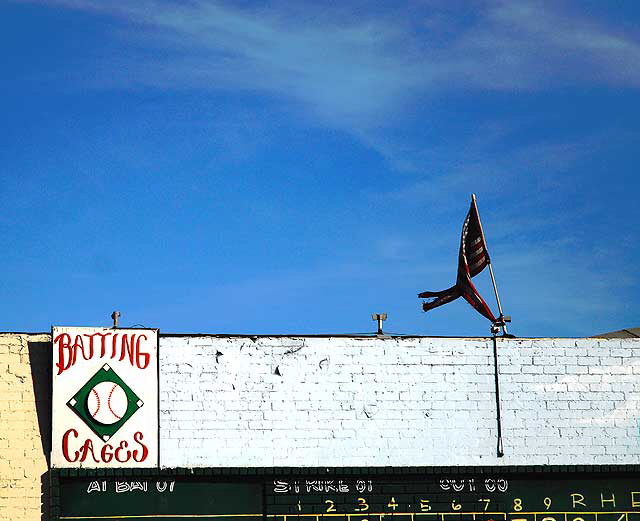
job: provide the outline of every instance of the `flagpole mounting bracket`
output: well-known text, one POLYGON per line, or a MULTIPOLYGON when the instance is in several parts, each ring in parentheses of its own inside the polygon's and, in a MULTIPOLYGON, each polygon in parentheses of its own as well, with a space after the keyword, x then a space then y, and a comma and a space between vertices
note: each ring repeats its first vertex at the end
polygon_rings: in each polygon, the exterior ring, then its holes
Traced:
POLYGON ((504 334, 503 336, 507 336, 506 329, 505 327, 507 323, 511 323, 511 316, 507 315, 500 314, 496 321, 492 323, 491 328, 491 332, 494 336, 498 334, 502 327, 504 334))

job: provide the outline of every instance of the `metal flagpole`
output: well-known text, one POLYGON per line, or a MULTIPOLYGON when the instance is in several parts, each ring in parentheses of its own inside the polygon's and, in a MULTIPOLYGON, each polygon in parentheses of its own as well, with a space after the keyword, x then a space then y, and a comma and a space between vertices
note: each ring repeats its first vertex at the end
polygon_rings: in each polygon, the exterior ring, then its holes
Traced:
MULTIPOLYGON (((495 386, 496 408, 497 434, 497 457, 504 457, 501 416, 499 377, 496 329, 492 327, 493 339, 492 337, 494 360, 494 380, 495 386)), ((495 279, 489 254, 477 206, 476 198, 475 194, 472 194, 472 200, 477 216, 481 234, 487 257, 487 261, 499 312, 499 325, 502 327, 504 335, 508 334, 505 318, 503 313, 495 279)))
POLYGON ((476 198, 475 194, 472 194, 472 199, 477 215, 481 233, 487 256, 487 261, 495 295, 497 303, 499 314, 500 325, 503 330, 503 334, 509 334, 506 326, 496 283, 495 278, 492 267, 490 255, 488 254, 488 250, 485 236, 483 230, 481 221, 479 216, 479 212, 477 207, 476 198))
POLYGON ((499 373, 498 364, 497 341, 496 335, 494 333, 493 338, 494 368, 495 396, 496 398, 496 409, 497 431, 497 457, 503 457, 504 455, 502 436, 501 413, 500 401, 499 386, 499 373))

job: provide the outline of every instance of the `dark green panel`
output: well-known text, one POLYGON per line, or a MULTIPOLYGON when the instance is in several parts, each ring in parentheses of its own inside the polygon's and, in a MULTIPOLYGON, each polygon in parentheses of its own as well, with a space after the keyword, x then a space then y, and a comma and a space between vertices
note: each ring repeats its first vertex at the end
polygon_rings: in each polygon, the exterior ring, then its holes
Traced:
POLYGON ((267 495, 269 513, 288 514, 353 513, 365 507, 370 515, 410 513, 429 519, 437 517, 441 521, 467 521, 468 517, 481 521, 494 517, 491 513, 499 513, 498 518, 510 521, 540 521, 547 516, 547 521, 598 521, 618 521, 615 512, 630 513, 640 512, 640 481, 636 478, 593 477, 576 475, 560 477, 533 476, 480 477, 474 476, 464 477, 428 476, 422 479, 413 477, 374 478, 360 481, 372 482, 371 489, 356 493, 359 481, 345 480, 342 492, 334 492, 332 480, 327 481, 329 490, 322 494, 310 489, 308 480, 291 480, 288 493, 271 491, 267 495))
POLYGON ((389 468, 385 469, 336 469, 323 472, 319 469, 237 469, 233 472, 217 469, 200 469, 194 477, 190 471, 154 472, 136 478, 133 470, 125 477, 106 477, 96 470, 95 475, 61 475, 57 478, 60 520, 117 519, 215 519, 223 521, 255 521, 265 518, 270 521, 640 521, 640 475, 637 471, 629 472, 517 472, 504 469, 486 469, 436 472, 389 468))
MULTIPOLYGON (((179 478, 161 477, 157 479, 105 478, 96 477, 95 479, 61 479, 60 507, 61 513, 60 519, 83 519, 100 518, 107 519, 136 518, 132 516, 156 516, 161 519, 172 519, 170 515, 191 516, 198 519, 234 519, 252 521, 262 518, 262 484, 258 482, 212 482, 179 478)), ((139 517, 145 519, 154 519, 147 517, 139 517)))

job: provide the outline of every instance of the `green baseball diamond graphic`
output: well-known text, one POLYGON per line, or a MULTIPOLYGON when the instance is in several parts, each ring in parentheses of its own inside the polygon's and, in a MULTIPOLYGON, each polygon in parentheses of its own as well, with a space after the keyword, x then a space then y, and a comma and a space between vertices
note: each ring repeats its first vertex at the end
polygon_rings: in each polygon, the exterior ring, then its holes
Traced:
POLYGON ((67 406, 71 408, 85 423, 93 432, 105 442, 109 440, 131 417, 137 410, 143 406, 143 402, 136 394, 115 372, 108 364, 105 364, 85 383, 67 403, 67 406), (91 412, 88 405, 90 396, 94 387, 104 382, 110 382, 120 387, 124 392, 126 396, 126 410, 115 422, 107 424, 98 421, 91 412))

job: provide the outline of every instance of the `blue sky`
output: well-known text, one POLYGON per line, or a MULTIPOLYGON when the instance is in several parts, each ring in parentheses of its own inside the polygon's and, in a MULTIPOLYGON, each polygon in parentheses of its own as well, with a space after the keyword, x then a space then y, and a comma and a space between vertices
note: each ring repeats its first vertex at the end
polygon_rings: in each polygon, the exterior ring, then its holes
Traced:
MULTIPOLYGON (((505 312, 513 316, 512 332, 519 336, 583 336, 639 325, 638 236, 638 140, 640 128, 640 8, 636 2, 435 1, 269 2, 55 0, 5 3, 0 7, 2 137, 0 143, 1 331, 43 331, 54 325, 109 325, 111 310, 122 311, 121 326, 140 324, 167 332, 250 333, 345 333, 374 331, 371 312, 388 312, 387 330, 395 333, 458 336, 488 335, 488 322, 461 300, 424 314, 417 292, 448 288, 455 280, 460 229, 473 191, 476 195, 505 312)), ((474 279, 492 309, 496 309, 487 272, 474 279)))

